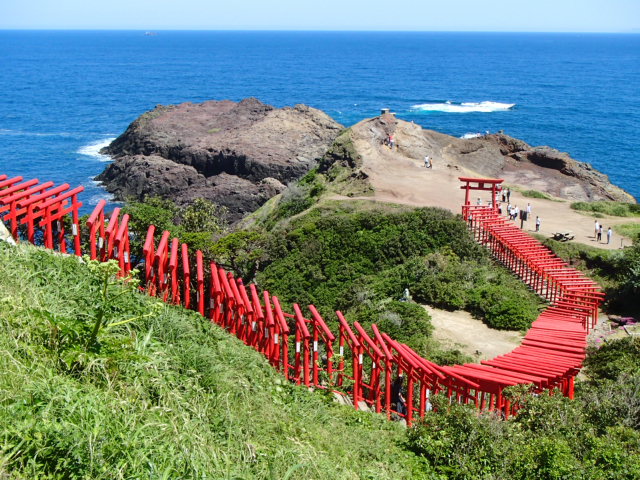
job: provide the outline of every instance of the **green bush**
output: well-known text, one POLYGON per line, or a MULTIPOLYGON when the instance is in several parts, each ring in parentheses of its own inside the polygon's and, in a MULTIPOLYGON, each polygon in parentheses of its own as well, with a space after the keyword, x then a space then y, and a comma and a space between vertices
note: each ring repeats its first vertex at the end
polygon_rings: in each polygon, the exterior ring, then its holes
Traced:
POLYGON ((515 329, 524 330, 529 328, 539 313, 534 303, 524 301, 520 293, 516 291, 496 285, 483 285, 474 289, 472 294, 471 307, 490 327, 498 329, 515 329))
POLYGON ((640 205, 633 203, 606 201, 598 201, 596 202, 575 202, 571 204, 571 208, 578 211, 599 213, 609 215, 623 217, 631 217, 640 216, 640 205))
POLYGON ((640 338, 636 337, 629 337, 605 343, 599 348, 593 347, 589 348, 585 365, 589 374, 592 378, 616 380, 621 374, 626 374, 637 372, 640 364, 640 338))
MULTIPOLYGON (((407 447, 420 456, 443 478, 456 479, 474 479, 503 478, 527 480, 532 479, 637 479, 640 474, 640 431, 623 425, 621 417, 614 419, 611 425, 602 427, 597 422, 597 417, 582 413, 588 408, 600 411, 606 410, 609 405, 599 405, 590 397, 582 397, 578 391, 576 400, 572 401, 558 394, 526 395, 520 398, 520 409, 517 417, 506 421, 490 414, 480 414, 471 406, 450 405, 447 398, 432 399, 436 409, 427 413, 424 419, 407 432, 407 447)), ((618 403, 627 400, 624 396, 613 397, 618 403)), ((597 384, 589 387, 591 391, 600 389, 597 384)))
POLYGON ((552 196, 551 198, 548 194, 535 190, 525 190, 521 192, 524 197, 533 198, 552 200, 552 196))

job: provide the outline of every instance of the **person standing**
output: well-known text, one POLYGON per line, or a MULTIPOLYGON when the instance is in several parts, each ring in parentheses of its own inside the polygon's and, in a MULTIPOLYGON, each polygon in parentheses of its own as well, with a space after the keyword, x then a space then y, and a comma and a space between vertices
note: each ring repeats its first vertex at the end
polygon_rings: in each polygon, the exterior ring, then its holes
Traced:
POLYGON ((395 411, 402 416, 406 415, 407 411, 406 402, 404 396, 404 376, 401 372, 392 384, 392 390, 391 395, 392 409, 395 405, 395 411))
POLYGON ((427 154, 424 158, 425 168, 432 168, 431 163, 430 157, 427 154))
POLYGON ((607 231, 607 244, 610 244, 612 237, 612 229, 610 226, 607 231))
POLYGON ((597 238, 600 227, 598 220, 596 218, 595 223, 595 229, 594 238, 597 238))
POLYGON ((599 225, 597 236, 597 242, 599 242, 600 244, 602 237, 602 232, 603 228, 602 225, 599 225))
POLYGON ((510 198, 511 192, 509 188, 508 188, 506 193, 507 197, 507 202, 510 202, 510 198))
POLYGON ((535 227, 535 231, 538 232, 540 231, 541 221, 540 217, 538 216, 536 216, 535 227))
POLYGON ((527 203, 526 212, 527 210, 527 216, 530 216, 532 212, 532 208, 530 203, 527 203))
POLYGON ((390 134, 389 137, 389 141, 390 149, 393 150, 395 144, 395 140, 393 134, 390 134))

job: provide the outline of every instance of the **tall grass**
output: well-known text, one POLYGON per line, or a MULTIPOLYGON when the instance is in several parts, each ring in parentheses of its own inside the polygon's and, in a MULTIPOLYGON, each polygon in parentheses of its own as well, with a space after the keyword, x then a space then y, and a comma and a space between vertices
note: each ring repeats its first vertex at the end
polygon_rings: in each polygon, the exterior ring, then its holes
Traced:
POLYGON ((625 224, 614 225, 613 228, 615 232, 621 235, 632 239, 636 239, 640 234, 640 223, 627 223, 625 224))
POLYGON ((0 246, 0 414, 0 478, 56 479, 60 478, 125 479, 209 478, 214 479, 262 478, 266 479, 297 478, 416 478, 424 474, 422 464, 399 444, 405 436, 402 427, 377 415, 337 405, 330 398, 287 383, 260 355, 197 314, 163 304, 115 281, 105 309, 106 321, 117 326, 100 330, 95 347, 77 346, 83 330, 102 306, 96 303, 95 291, 102 279, 73 257, 65 257, 26 246, 14 248, 0 246))

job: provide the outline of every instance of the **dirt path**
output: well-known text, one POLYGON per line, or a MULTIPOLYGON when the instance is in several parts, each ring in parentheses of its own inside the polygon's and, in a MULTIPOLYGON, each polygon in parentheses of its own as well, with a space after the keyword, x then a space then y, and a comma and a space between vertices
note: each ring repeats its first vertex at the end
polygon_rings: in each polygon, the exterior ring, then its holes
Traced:
POLYGON ((434 338, 440 342, 444 348, 456 348, 472 357, 477 361, 493 358, 511 351, 520 344, 522 337, 519 332, 498 330, 491 329, 465 311, 457 311, 451 312, 424 305, 423 306, 431 316, 434 327, 434 338))
MULTIPOLYGON (((373 200, 417 206, 435 206, 459 212, 464 199, 464 194, 460 187, 459 176, 479 176, 456 166, 448 166, 446 157, 434 157, 432 170, 425 168, 422 159, 410 158, 397 149, 391 150, 385 145, 374 146, 363 140, 358 140, 357 146, 363 157, 363 170, 368 176, 374 191, 373 200)), ((603 242, 596 243, 594 232, 594 218, 580 213, 570 208, 570 202, 528 198, 512 190, 511 203, 524 210, 529 202, 532 207, 532 215, 530 220, 524 224, 524 231, 535 231, 535 215, 541 218, 541 234, 550 236, 557 231, 572 231, 575 235, 574 241, 606 249, 617 249, 631 244, 631 240, 614 233, 611 244, 606 244, 606 228, 623 223, 640 223, 640 218, 607 217, 599 220, 604 227, 603 242)), ((480 197, 482 203, 486 204, 490 197, 487 191, 475 195, 473 201, 480 197)), ((506 204, 502 207, 506 213, 506 204)))

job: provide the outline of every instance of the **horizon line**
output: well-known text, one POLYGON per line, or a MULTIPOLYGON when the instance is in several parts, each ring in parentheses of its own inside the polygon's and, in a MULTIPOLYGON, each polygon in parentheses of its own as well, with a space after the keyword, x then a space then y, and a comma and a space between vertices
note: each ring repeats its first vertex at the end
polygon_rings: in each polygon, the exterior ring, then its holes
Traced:
POLYGON ((104 28, 78 27, 69 28, 63 27, 0 27, 0 31, 86 31, 139 32, 151 33, 160 32, 277 32, 300 33, 499 33, 546 34, 608 34, 635 35, 640 34, 640 28, 635 28, 630 30, 612 31, 568 30, 457 30, 438 29, 430 30, 425 29, 417 30, 407 29, 403 30, 385 29, 335 29, 313 28, 302 29, 292 28, 145 28, 141 27, 131 28, 114 28, 110 27, 104 28))

